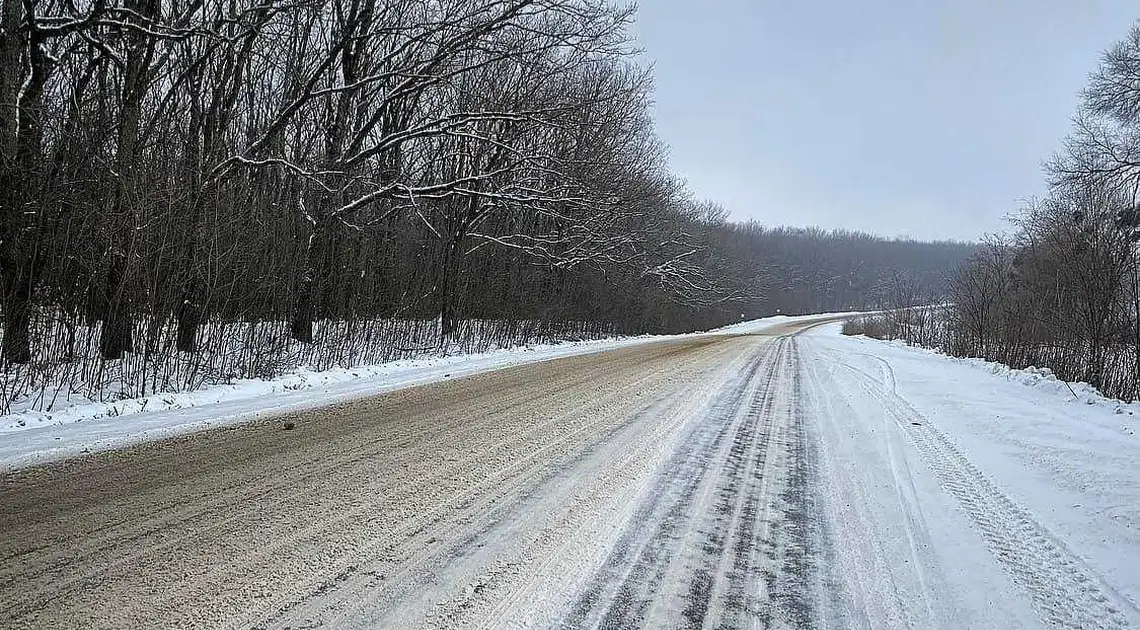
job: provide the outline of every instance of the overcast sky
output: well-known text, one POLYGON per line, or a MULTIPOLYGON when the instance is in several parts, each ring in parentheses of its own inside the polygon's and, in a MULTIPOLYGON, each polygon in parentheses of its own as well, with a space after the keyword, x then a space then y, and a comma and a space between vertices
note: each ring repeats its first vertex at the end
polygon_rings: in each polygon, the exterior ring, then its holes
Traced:
POLYGON ((671 148, 672 164, 699 196, 721 202, 737 219, 756 218, 766 223, 854 228, 890 236, 973 239, 1004 227, 1003 217, 1022 199, 1045 192, 1041 164, 1062 142, 1087 76, 1095 67, 1102 51, 1125 35, 1140 11, 1137 0, 641 0, 636 33, 655 69, 657 132, 671 148))

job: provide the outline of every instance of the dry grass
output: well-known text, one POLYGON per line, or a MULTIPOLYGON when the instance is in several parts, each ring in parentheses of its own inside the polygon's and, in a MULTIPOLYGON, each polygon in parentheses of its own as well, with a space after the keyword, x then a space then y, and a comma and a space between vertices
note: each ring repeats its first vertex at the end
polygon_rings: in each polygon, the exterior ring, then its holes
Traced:
POLYGON ((851 336, 860 335, 882 340, 895 338, 894 332, 896 327, 893 321, 887 315, 875 315, 873 316, 866 316, 845 320, 842 329, 842 334, 851 336))

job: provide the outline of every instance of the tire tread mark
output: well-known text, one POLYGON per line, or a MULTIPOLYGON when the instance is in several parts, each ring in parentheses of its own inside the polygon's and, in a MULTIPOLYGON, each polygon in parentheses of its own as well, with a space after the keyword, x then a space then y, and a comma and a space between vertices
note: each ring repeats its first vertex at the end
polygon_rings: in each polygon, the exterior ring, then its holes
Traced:
MULTIPOLYGON (((1051 628, 1123 630, 1131 627, 1127 617, 1136 615, 1127 601, 1101 582, 1090 568, 996 486, 962 454, 954 444, 901 397, 861 378, 864 390, 881 401, 882 407, 895 421, 915 446, 942 486, 957 502, 981 535, 991 552, 1017 585, 1027 591, 1039 615, 1051 628)), ((863 372, 852 366, 845 366, 857 372, 863 372)))
POLYGON ((793 336, 778 337, 757 356, 742 376, 723 390, 707 419, 695 425, 690 436, 661 473, 596 577, 585 587, 561 624, 562 629, 647 627, 649 611, 662 600, 666 578, 682 587, 683 606, 673 623, 684 628, 770 626, 776 618, 802 628, 815 626, 814 603, 807 587, 815 582, 812 555, 818 530, 813 521, 804 421, 797 413, 801 391, 799 359, 793 336), (701 487, 711 488, 708 512, 694 515, 697 493, 701 487), (688 553, 683 563, 675 560, 682 548, 688 553))
POLYGON ((687 509, 692 505, 696 492, 709 469, 706 464, 707 457, 722 449, 733 427, 732 419, 737 413, 749 385, 764 366, 771 362, 771 352, 764 352, 752 359, 742 376, 731 383, 713 406, 710 421, 696 422, 679 449, 660 473, 632 518, 630 527, 620 537, 596 576, 580 593, 560 624, 562 629, 631 627, 647 613, 650 597, 660 586, 672 555, 669 547, 689 518, 687 509))

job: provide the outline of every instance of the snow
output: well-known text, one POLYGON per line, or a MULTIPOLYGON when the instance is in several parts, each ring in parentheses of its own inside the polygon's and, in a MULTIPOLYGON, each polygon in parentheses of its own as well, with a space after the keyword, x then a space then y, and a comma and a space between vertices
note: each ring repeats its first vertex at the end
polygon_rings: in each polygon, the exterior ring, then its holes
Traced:
MULTIPOLYGON (((820 323, 802 336, 805 364, 829 371, 817 376, 831 400, 815 400, 819 417, 850 417, 847 424, 826 428, 849 443, 832 442, 836 457, 854 457, 882 446, 864 425, 881 421, 886 398, 867 398, 867 374, 889 386, 890 395, 906 402, 907 410, 946 438, 984 480, 1046 531, 1046 539, 1075 556, 1105 582, 1101 587, 1140 607, 1140 437, 1136 436, 1140 405, 1106 399, 1088 385, 1063 383, 1046 368, 1014 369, 977 359, 958 359, 896 343, 840 335, 834 319, 842 314, 779 316, 731 325, 710 334, 782 332, 787 324, 820 323)), ((462 356, 443 356, 324 371, 299 370, 271 380, 242 380, 197 390, 108 403, 85 403, 47 412, 24 411, 0 417, 0 468, 12 470, 78 455, 334 403, 478 372, 676 338, 647 336, 530 346, 462 356)), ((929 523, 931 535, 944 536, 939 553, 973 548, 957 524, 929 523)), ((911 476, 918 480, 908 500, 924 504, 951 501, 929 476, 911 476)), ((883 456, 892 466, 927 466, 896 430, 894 452, 883 456)), ((867 501, 883 499, 869 486, 851 486, 846 492, 867 492, 867 501)), ((904 525, 879 522, 876 527, 906 531, 904 525)), ((978 620, 995 611, 982 607, 973 611, 978 620)), ((996 592, 1008 587, 992 576, 989 582, 996 592)), ((842 486, 845 472, 836 468, 832 477, 842 486)))
POLYGON ((834 321, 838 318, 875 314, 882 311, 847 311, 843 312, 833 312, 803 315, 778 315, 752 320, 744 321, 719 328, 712 332, 720 334, 749 334, 762 333, 783 324, 816 323, 822 324, 834 321))
MULTIPOLYGON (((138 443, 251 420, 265 416, 306 409, 445 379, 534 362, 608 350, 631 345, 677 338, 685 335, 644 336, 523 346, 476 354, 437 356, 372 365, 316 371, 299 368, 286 375, 270 379, 236 379, 227 384, 206 386, 194 391, 166 393, 109 402, 83 400, 45 412, 27 409, 0 416, 0 469, 13 470, 91 452, 104 451, 138 443)), ((778 316, 734 324, 714 333, 750 334, 783 323, 827 318, 834 315, 778 316)))
POLYGON ((1065 384, 1043 368, 1014 369, 978 359, 954 359, 928 350, 860 337, 842 337, 836 324, 809 331, 804 341, 818 353, 817 360, 843 363, 881 380, 911 408, 910 412, 947 438, 977 472, 1044 530, 1045 542, 1075 555, 1105 582, 1101 588, 1128 601, 1133 609, 1140 607, 1140 438, 1136 434, 1138 405, 1106 399, 1085 383, 1065 384))
MULTIPOLYGON (((368 560, 376 564, 339 582, 337 564, 321 580, 339 584, 296 611, 346 619, 345 601, 370 614, 388 614, 381 592, 404 596, 413 614, 493 610, 503 624, 530 603, 547 616, 586 579, 637 586, 628 549, 650 549, 650 540, 668 541, 670 552, 644 556, 676 572, 664 589, 647 594, 664 602, 653 614, 675 614, 687 579, 701 567, 732 572, 728 554, 747 547, 806 557, 783 578, 799 579, 820 569, 820 584, 803 582, 830 627, 1140 628, 1140 439, 1136 435, 1138 406, 1104 398, 1088 385, 1060 382, 1045 368, 1016 369, 976 359, 957 359, 897 343, 841 335, 833 314, 752 320, 703 334, 769 334, 708 347, 702 359, 689 354, 650 366, 631 359, 619 376, 575 384, 576 393, 531 383, 548 401, 541 425, 504 407, 497 428, 469 438, 466 424, 450 426, 451 437, 392 447, 392 476, 358 474, 327 483, 343 506, 349 496, 383 496, 388 503, 359 503, 317 532, 276 521, 277 536, 337 550, 355 548, 346 522, 376 513, 397 524, 393 504, 419 519, 389 531, 415 530, 406 557, 415 571, 378 588, 370 576, 389 572, 402 552, 368 560), (707 554, 701 537, 717 530, 739 542, 707 554), (517 450, 483 458, 479 443, 517 450), (593 405, 555 412, 575 396, 593 405), (767 497, 747 511, 743 497, 767 497), (704 443, 691 437, 719 426, 704 443), (663 377, 687 360, 681 377, 663 377), (598 427, 612 425, 617 432, 607 438, 598 427), (795 340, 776 337, 806 328, 795 340), (573 454, 596 439, 582 459, 573 454), (607 549, 622 560, 610 567, 607 549), (460 510, 456 497, 475 502, 460 510), (429 485, 430 468, 443 471, 429 485), (656 384, 639 384, 656 372, 656 384), (394 484, 407 496, 392 497, 394 484), (730 511, 716 512, 722 498, 730 511)), ((29 413, 0 417, 0 466, 18 468, 82 453, 293 411, 489 370, 674 338, 639 337, 540 346, 324 371, 298 371, 276 379, 242 381, 192 392, 64 409, 46 417, 29 413)), ((309 516, 290 515, 297 523, 330 511, 319 502, 308 502, 309 516)), ((309 549, 299 565, 308 576, 322 554, 309 549)), ((325 475, 298 465, 294 479, 325 475)), ((398 539, 369 530, 368 544, 398 539)), ((773 582, 775 598, 796 581, 773 582)), ((548 627, 555 622, 543 615, 531 627, 548 627)), ((361 560, 342 557, 337 562, 359 567, 361 560)), ((354 458, 365 470, 377 463, 354 458)))
POLYGON ((196 391, 161 394, 106 403, 88 402, 50 412, 26 411, 0 416, 0 467, 12 470, 90 452, 102 451, 205 429, 249 421, 264 416, 306 409, 450 378, 522 364, 606 350, 656 339, 647 336, 556 344, 531 345, 476 354, 434 357, 385 363, 380 365, 312 371, 303 368, 273 379, 238 379, 229 384, 204 387, 196 391))

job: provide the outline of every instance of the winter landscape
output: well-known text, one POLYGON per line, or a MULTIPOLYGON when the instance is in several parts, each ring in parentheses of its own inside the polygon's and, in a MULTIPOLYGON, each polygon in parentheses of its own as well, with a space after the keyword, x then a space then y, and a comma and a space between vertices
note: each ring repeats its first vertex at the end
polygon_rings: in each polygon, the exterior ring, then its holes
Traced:
POLYGON ((982 3, 805 7, 719 0, 706 13, 678 0, 635 6, 605 0, 0 0, 0 628, 448 629, 453 628, 911 628, 1140 629, 1140 24, 1135 7, 1107 0, 1095 13, 1053 2, 1013 9, 982 3))

